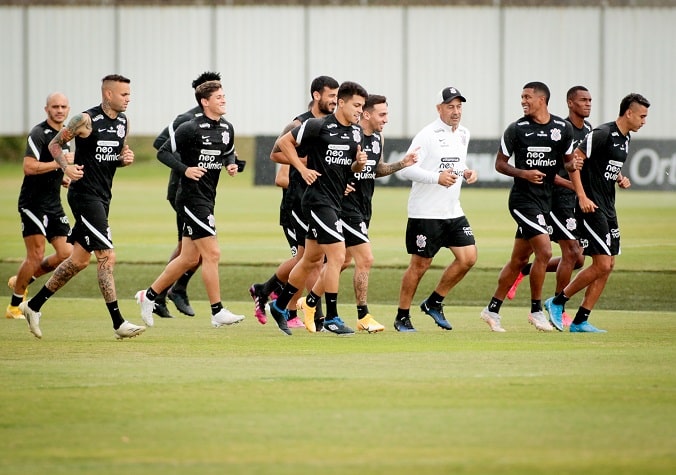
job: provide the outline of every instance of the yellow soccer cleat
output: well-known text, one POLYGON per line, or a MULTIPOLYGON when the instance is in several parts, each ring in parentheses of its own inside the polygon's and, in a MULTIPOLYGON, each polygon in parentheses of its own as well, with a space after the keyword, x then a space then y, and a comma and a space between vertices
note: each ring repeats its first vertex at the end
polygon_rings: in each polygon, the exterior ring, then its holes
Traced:
POLYGON ((25 319, 25 318, 18 306, 7 305, 6 316, 6 318, 11 319, 25 319))
POLYGON ((360 331, 366 331, 369 333, 373 333, 380 332, 384 330, 384 326, 376 321, 370 314, 366 314, 362 319, 358 319, 357 329, 360 331))
POLYGON ((316 308, 307 306, 306 300, 305 296, 298 299, 296 308, 303 313, 303 321, 306 328, 308 332, 315 333, 316 331, 316 327, 314 318, 316 310, 316 308))

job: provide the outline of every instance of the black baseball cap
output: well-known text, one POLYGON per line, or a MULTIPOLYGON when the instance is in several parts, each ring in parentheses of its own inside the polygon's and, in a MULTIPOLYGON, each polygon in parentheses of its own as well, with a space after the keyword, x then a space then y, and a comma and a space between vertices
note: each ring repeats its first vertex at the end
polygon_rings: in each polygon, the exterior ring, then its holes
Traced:
POLYGON ((452 87, 447 87, 443 89, 439 92, 438 97, 437 104, 447 103, 451 101, 456 98, 460 98, 461 102, 466 102, 466 99, 462 95, 460 91, 456 88, 451 86, 452 87))

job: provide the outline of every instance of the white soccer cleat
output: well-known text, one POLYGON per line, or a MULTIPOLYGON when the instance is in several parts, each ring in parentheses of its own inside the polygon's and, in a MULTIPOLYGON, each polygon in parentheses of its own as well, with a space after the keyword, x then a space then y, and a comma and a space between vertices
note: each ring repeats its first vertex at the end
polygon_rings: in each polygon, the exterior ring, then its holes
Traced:
POLYGON ((501 327, 501 317, 498 313, 489 311, 487 306, 481 312, 480 316, 481 320, 482 320, 488 324, 492 332, 507 332, 504 328, 501 327))
POLYGON ((42 334, 41 330, 39 326, 41 316, 41 312, 35 312, 29 307, 27 302, 22 302, 19 304, 19 308, 26 319, 30 330, 33 335, 38 338, 42 338, 42 334))
POLYGON ((537 330, 545 332, 550 332, 554 330, 554 327, 550 323, 545 315, 542 311, 535 312, 529 313, 528 321, 534 326, 537 330))
POLYGON ((146 329, 146 327, 133 324, 125 320, 118 329, 114 330, 115 338, 119 340, 126 338, 132 338, 143 333, 146 329))
POLYGON ((213 327, 216 328, 220 327, 224 325, 229 325, 236 324, 240 322, 245 318, 244 315, 240 315, 232 313, 227 308, 223 308, 216 314, 211 316, 211 322, 213 327))
POLYGON ((153 311, 155 307, 155 302, 149 299, 146 294, 146 290, 140 290, 135 294, 135 298, 137 303, 141 308, 141 316, 144 322, 148 327, 152 327, 154 323, 153 311))

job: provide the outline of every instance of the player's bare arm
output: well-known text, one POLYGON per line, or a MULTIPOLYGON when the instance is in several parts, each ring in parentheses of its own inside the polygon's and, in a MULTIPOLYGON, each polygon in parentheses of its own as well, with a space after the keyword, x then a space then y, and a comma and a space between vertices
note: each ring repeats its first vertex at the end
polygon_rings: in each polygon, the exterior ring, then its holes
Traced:
MULTIPOLYGON (((276 140, 270 155, 271 160, 277 163, 285 164, 289 164, 286 158, 279 148, 276 140)), ((286 126, 278 138, 280 138, 301 124, 301 121, 295 120, 286 126)))
POLYGON ((515 178, 520 178, 535 184, 542 184, 545 177, 547 175, 539 170, 523 170, 515 167, 508 163, 509 157, 500 152, 498 152, 496 157, 495 168, 499 173, 515 178))
POLYGON ((85 138, 91 134, 92 128, 91 119, 88 114, 79 113, 72 117, 66 126, 62 128, 50 142, 48 148, 54 159, 62 169, 65 175, 72 180, 77 180, 83 176, 83 167, 80 165, 75 165, 69 166, 69 158, 64 152, 64 146, 76 136, 85 138))
POLYGON ((276 140, 276 145, 284 155, 289 164, 295 167, 301 174, 305 182, 310 186, 321 174, 314 170, 307 168, 300 158, 299 158, 296 150, 297 144, 296 140, 290 132, 288 132, 276 140))
POLYGON ((376 177, 381 177, 389 175, 394 173, 404 168, 412 165, 417 162, 418 158, 418 151, 420 147, 417 147, 415 150, 405 155, 403 159, 397 162, 393 163, 385 163, 381 161, 378 164, 376 168, 376 177))

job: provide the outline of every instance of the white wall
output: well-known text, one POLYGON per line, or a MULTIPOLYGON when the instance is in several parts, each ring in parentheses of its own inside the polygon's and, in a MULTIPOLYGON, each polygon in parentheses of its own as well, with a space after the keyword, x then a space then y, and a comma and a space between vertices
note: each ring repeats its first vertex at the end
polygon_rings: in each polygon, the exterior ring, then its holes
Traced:
POLYGON ((565 92, 571 85, 582 84, 590 88, 594 99, 591 122, 598 123, 615 119, 620 99, 629 92, 642 92, 652 103, 648 124, 640 133, 641 138, 672 138, 676 95, 673 88, 676 65, 670 46, 676 42, 676 8, 356 7, 0 7, 0 54, 3 64, 0 87, 4 94, 5 113, 0 116, 0 135, 22 135, 43 118, 44 98, 57 89, 69 95, 73 111, 80 111, 100 102, 100 78, 109 73, 121 73, 132 79, 132 100, 128 112, 133 134, 156 135, 172 118, 195 104, 190 83, 203 70, 221 71, 228 100, 228 115, 239 135, 274 135, 308 104, 310 79, 321 74, 361 83, 368 91, 388 96, 391 120, 386 130, 390 137, 409 137, 435 116, 434 97, 439 88, 454 84, 468 98, 463 119, 475 138, 497 138, 507 124, 521 115, 519 100, 522 85, 535 79, 547 83, 552 90, 551 111, 565 115, 565 92))

